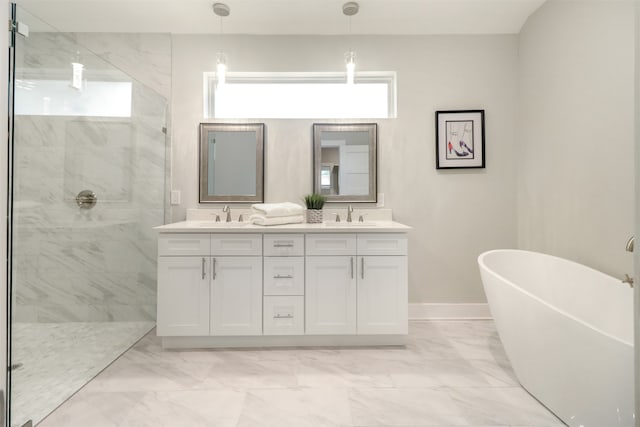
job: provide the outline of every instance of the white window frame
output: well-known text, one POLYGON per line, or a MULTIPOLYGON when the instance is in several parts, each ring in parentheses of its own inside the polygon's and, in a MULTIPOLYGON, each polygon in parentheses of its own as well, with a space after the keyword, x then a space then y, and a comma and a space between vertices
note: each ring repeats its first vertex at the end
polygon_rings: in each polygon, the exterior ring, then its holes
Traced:
MULTIPOLYGON (((320 84, 327 83, 345 83, 345 72, 226 72, 226 84, 243 83, 316 83, 320 84)), ((397 76, 395 71, 373 72, 365 72, 361 71, 356 74, 355 84, 372 83, 383 83, 387 85, 387 117, 378 118, 397 118, 396 87, 397 76)), ((205 119, 216 119, 215 110, 215 90, 217 81, 215 72, 204 72, 203 77, 203 88, 204 100, 203 111, 205 119)), ((346 119, 364 119, 368 117, 342 117, 346 119)), ((238 119, 249 118, 259 118, 257 117, 238 117, 238 119)), ((312 118, 323 118, 321 117, 308 117, 312 118)))

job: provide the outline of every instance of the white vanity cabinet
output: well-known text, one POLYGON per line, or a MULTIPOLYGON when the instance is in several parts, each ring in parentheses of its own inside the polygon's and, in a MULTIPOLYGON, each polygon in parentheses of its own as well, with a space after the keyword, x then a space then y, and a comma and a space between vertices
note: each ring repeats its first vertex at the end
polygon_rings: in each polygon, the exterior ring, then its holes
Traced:
POLYGON ((157 333, 161 336, 262 335, 262 234, 161 234, 159 240, 157 333))
POLYGON ((237 229, 204 231, 194 227, 184 232, 166 226, 160 227, 158 258, 158 305, 157 334, 162 337, 164 346, 176 348, 234 346, 399 344, 407 332, 408 290, 406 226, 394 223, 382 231, 372 230, 361 231, 355 226, 312 225, 270 228, 247 225, 237 229))
POLYGON ((157 321, 157 333, 161 336, 200 336, 209 334, 209 302, 210 288, 209 283, 210 255, 210 234, 179 234, 164 234, 160 236, 158 244, 159 257, 158 262, 157 321))
POLYGON ((406 236, 402 234, 311 234, 307 234, 306 281, 306 334, 406 334, 408 303, 407 247, 406 236), (335 252, 344 256, 326 256, 335 252))

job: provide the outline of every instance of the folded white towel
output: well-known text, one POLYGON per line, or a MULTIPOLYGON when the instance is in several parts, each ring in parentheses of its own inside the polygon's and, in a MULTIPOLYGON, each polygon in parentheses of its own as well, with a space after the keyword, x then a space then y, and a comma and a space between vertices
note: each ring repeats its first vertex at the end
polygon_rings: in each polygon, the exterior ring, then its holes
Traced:
POLYGON ((302 223, 305 221, 305 217, 302 215, 297 215, 274 217, 266 217, 263 215, 255 214, 250 216, 249 221, 253 224, 265 226, 274 225, 293 224, 298 223, 302 223))
POLYGON ((268 218, 277 217, 289 216, 296 215, 304 215, 304 208, 297 204, 289 202, 284 202, 282 203, 272 203, 254 204, 251 206, 255 213, 264 216, 268 218))

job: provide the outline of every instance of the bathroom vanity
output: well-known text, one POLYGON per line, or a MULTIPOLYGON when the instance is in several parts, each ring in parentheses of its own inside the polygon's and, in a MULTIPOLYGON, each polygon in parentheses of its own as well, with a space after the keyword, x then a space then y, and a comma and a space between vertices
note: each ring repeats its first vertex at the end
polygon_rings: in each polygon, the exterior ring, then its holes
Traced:
POLYGON ((375 221, 364 223, 293 224, 267 227, 235 222, 185 221, 158 227, 158 298, 157 333, 166 348, 292 345, 368 345, 401 344, 407 332, 408 289, 407 258, 407 226, 391 221, 375 221))

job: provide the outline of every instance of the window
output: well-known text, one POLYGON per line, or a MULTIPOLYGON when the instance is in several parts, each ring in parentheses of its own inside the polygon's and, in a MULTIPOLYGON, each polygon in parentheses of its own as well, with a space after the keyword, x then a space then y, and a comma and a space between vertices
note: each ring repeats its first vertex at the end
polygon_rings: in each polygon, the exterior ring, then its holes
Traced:
POLYGON ((346 85, 344 73, 227 73, 225 84, 220 87, 216 87, 215 73, 204 73, 205 90, 204 114, 206 118, 383 118, 396 117, 395 86, 396 77, 394 72, 384 72, 368 73, 360 72, 355 85, 346 85))
POLYGON ((17 79, 15 87, 16 93, 15 115, 22 115, 83 116, 106 117, 131 117, 132 99, 132 82, 114 81, 88 81, 82 91, 72 88, 69 80, 51 80, 37 79, 21 80, 17 79))

